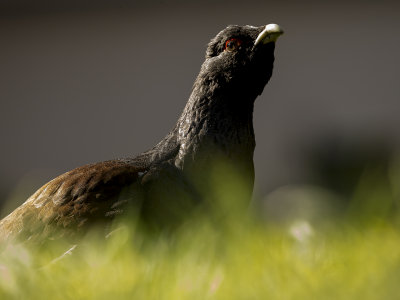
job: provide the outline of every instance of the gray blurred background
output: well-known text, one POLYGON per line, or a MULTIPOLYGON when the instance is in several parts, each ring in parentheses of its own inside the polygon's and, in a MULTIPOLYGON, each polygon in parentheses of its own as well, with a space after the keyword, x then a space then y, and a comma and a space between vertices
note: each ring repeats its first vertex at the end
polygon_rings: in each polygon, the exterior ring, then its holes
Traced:
POLYGON ((153 146, 172 128, 185 104, 204 57, 207 41, 229 24, 256 25, 279 23, 287 33, 278 40, 275 55, 276 59, 273 77, 256 103, 254 118, 257 144, 255 156, 257 193, 261 198, 278 187, 290 184, 320 184, 344 194, 357 179, 362 166, 371 161, 384 164, 400 145, 400 72, 400 1, 340 1, 318 2, 296 1, 127 1, 123 0, 105 1, 45 1, 0 0, 0 129, 1 141, 0 172, 0 206, 8 199, 2 215, 7 213, 48 180, 66 171, 87 163, 134 155, 153 146), (350 178, 344 183, 343 176, 350 178))

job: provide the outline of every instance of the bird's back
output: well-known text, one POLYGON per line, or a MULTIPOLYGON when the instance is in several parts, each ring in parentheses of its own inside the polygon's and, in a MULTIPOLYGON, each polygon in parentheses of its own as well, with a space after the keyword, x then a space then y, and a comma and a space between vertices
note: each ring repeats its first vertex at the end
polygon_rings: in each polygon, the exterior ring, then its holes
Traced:
POLYGON ((7 240, 12 237, 21 240, 40 240, 44 238, 51 239, 76 235, 84 231, 95 223, 110 220, 121 213, 128 199, 139 198, 133 193, 141 193, 138 187, 139 177, 146 169, 124 161, 115 160, 82 166, 59 176, 43 186, 31 196, 28 200, 0 222, 0 240, 7 240))

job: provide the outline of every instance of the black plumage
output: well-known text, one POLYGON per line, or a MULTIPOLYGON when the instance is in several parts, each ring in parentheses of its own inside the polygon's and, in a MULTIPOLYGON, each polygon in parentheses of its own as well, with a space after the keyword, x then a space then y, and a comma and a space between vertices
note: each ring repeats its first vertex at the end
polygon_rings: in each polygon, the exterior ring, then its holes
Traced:
POLYGON ((254 100, 260 95, 271 76, 273 68, 275 41, 282 32, 278 25, 271 24, 266 26, 257 27, 249 26, 229 26, 212 39, 208 46, 205 61, 195 82, 189 99, 176 125, 164 139, 151 149, 133 158, 113 160, 79 167, 56 178, 43 186, 23 204, 0 222, 0 239, 16 238, 20 240, 37 240, 54 239, 61 236, 72 237, 79 233, 83 233, 95 223, 106 223, 132 206, 139 209, 141 217, 145 223, 161 227, 179 223, 185 212, 202 200, 203 190, 208 188, 208 170, 219 158, 234 166, 242 175, 246 188, 246 197, 251 198, 254 180, 253 154, 255 146, 255 140, 252 120, 254 100))

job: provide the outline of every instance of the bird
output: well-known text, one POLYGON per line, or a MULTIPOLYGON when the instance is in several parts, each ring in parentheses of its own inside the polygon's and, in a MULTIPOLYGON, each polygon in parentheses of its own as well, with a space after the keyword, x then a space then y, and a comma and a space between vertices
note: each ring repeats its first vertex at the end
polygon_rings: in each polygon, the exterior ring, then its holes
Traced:
POLYGON ((182 222, 183 215, 204 201, 204 190, 209 188, 210 176, 209 171, 215 164, 217 158, 229 163, 241 174, 246 188, 245 197, 251 200, 254 182, 254 168, 253 155, 255 147, 255 138, 253 126, 253 112, 255 99, 261 95, 272 74, 274 59, 275 43, 283 31, 277 23, 260 26, 249 26, 230 25, 221 31, 208 43, 204 62, 196 79, 186 105, 176 124, 168 134, 151 149, 133 157, 106 161, 82 166, 60 175, 40 188, 20 206, 0 221, 0 241, 31 241, 40 242, 62 238, 73 238, 81 235, 97 224, 109 224, 118 216, 125 214, 129 207, 134 207, 138 212, 140 219, 151 227, 163 228, 182 222))

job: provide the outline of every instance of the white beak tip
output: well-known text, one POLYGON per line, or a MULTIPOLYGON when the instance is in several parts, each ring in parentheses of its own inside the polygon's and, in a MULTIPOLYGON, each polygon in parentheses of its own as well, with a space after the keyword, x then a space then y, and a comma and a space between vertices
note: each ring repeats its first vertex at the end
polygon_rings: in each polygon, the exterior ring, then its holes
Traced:
POLYGON ((282 35, 283 31, 282 28, 277 24, 270 24, 266 25, 264 30, 266 30, 270 32, 281 33, 282 35))

